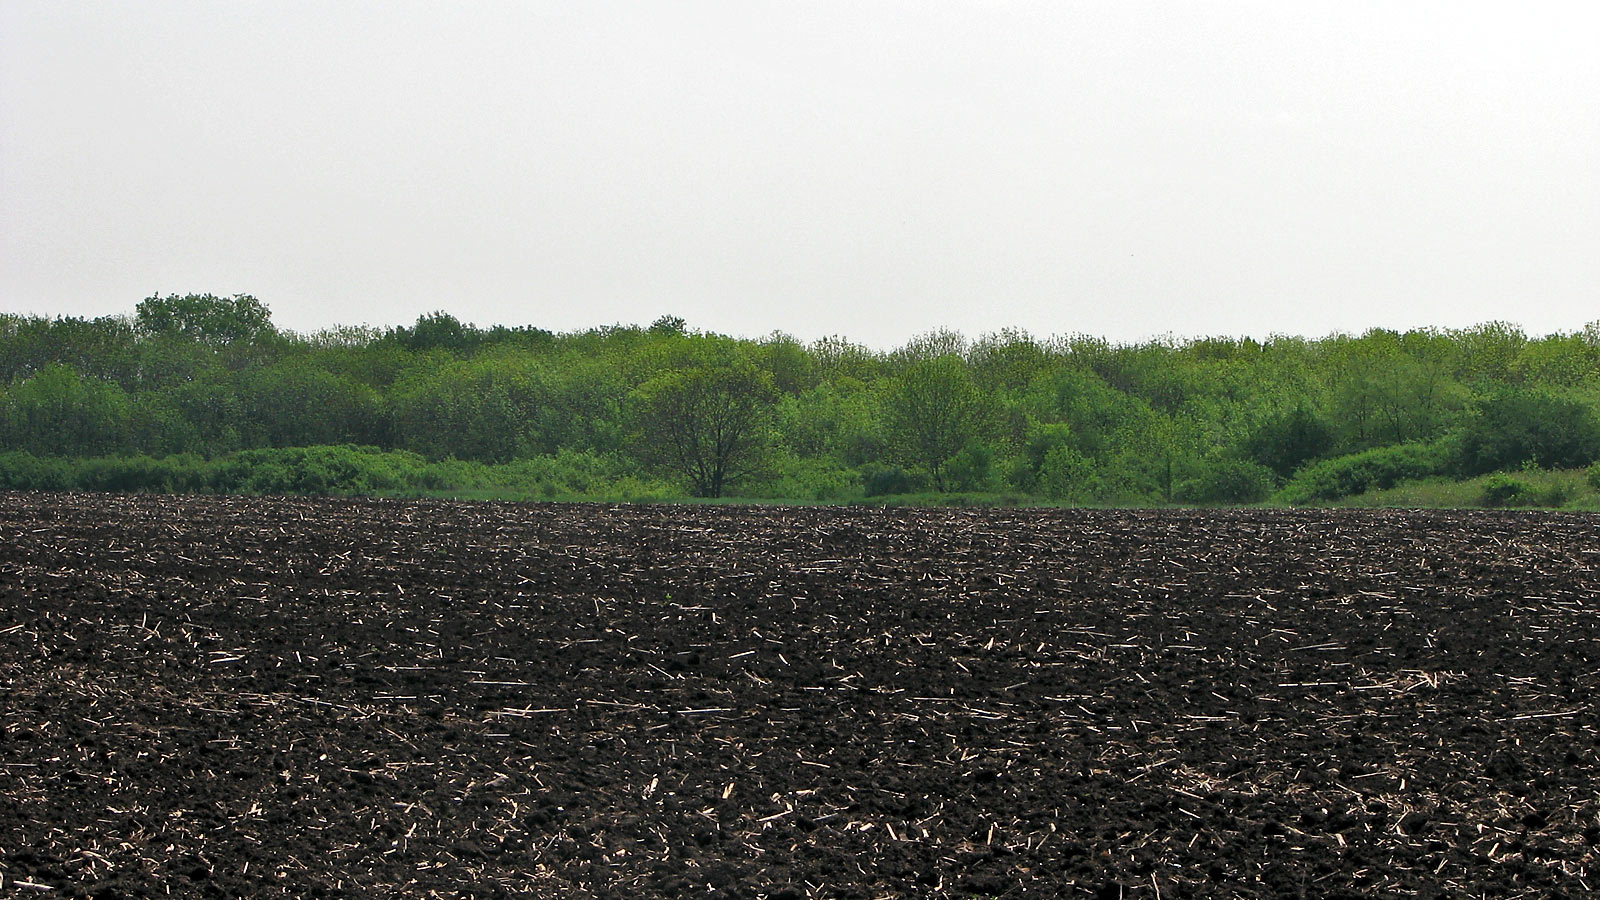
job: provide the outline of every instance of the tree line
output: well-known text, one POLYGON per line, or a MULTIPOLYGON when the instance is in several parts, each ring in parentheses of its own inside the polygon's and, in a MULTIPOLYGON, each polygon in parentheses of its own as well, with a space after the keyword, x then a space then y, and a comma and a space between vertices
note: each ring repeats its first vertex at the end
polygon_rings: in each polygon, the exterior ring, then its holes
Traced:
POLYGON ((830 501, 913 493, 995 493, 1073 503, 1183 503, 1318 502, 1418 478, 1459 478, 1506 470, 1588 467, 1600 456, 1600 325, 1536 338, 1500 321, 1466 329, 1372 330, 1358 336, 1167 340, 1122 345, 1083 335, 1042 339, 1011 329, 975 338, 938 330, 883 352, 836 337, 806 343, 780 333, 753 340, 695 331, 675 317, 561 334, 531 326, 479 328, 439 311, 400 328, 341 327, 305 335, 277 329, 265 304, 252 297, 191 294, 147 297, 131 315, 95 318, 0 315, 0 486, 33 486, 60 461, 100 460, 90 472, 168 472, 157 488, 295 490, 299 482, 273 474, 315 464, 366 472, 367 481, 318 481, 327 491, 492 485, 513 489, 524 478, 562 495, 615 494, 618 485, 655 496, 739 496, 830 501))

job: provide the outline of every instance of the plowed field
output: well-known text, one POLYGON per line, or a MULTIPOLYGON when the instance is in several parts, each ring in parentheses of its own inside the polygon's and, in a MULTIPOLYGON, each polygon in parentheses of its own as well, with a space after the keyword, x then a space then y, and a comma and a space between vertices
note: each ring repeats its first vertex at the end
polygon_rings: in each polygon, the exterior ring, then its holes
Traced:
POLYGON ((1526 513, 989 511, 568 506, 0 494, 0 895, 98 897, 1146 897, 1592 897, 1600 893, 1600 518, 1526 513))

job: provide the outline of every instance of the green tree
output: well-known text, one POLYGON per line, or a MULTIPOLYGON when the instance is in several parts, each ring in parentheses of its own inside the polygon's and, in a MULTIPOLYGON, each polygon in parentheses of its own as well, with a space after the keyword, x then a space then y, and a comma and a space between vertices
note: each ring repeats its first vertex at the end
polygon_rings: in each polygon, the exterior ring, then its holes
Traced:
POLYGON ((85 378, 70 366, 51 363, 29 378, 11 387, 0 400, 0 449, 28 451, 37 455, 92 456, 128 450, 126 437, 131 420, 129 397, 116 385, 99 379, 85 378))
POLYGON ((467 360, 445 359, 423 367, 396 387, 392 401, 396 444, 432 458, 455 457, 499 464, 534 452, 538 444, 537 429, 548 405, 548 391, 537 365, 521 353, 487 355, 467 360))
POLYGON ((688 325, 684 318, 668 314, 664 314, 656 319, 650 326, 648 330, 651 334, 660 335, 675 335, 682 336, 688 334, 688 325))
POLYGON ((906 463, 924 468, 938 491, 950 489, 950 462, 969 445, 986 439, 992 417, 990 398, 978 389, 965 362, 953 354, 912 361, 895 379, 886 397, 886 413, 892 444, 906 463))
POLYGON ((1069 356, 1063 365, 1038 377, 1019 402, 1026 418, 1020 458, 1012 463, 1012 483, 1025 490, 1050 490, 1044 487, 1046 454, 1058 445, 1072 449, 1073 454, 1058 454, 1057 470, 1072 473, 1078 487, 1054 499, 1142 501, 1155 493, 1164 468, 1163 446, 1154 441, 1155 429, 1166 419, 1142 398, 1111 386, 1096 374, 1082 355, 1069 356), (1093 471, 1093 478, 1078 477, 1085 471, 1093 471), (1078 461, 1080 457, 1090 464, 1086 467, 1078 461))
POLYGON ((1600 459, 1600 420, 1591 408, 1579 401, 1562 397, 1542 390, 1502 386, 1479 400, 1461 435, 1461 459, 1465 474, 1474 475, 1530 464, 1546 468, 1570 468, 1586 466, 1600 459))
POLYGON ((841 378, 850 378, 862 382, 874 382, 883 371, 884 362, 882 357, 865 347, 838 336, 829 336, 815 341, 808 348, 808 354, 812 358, 818 376, 825 381, 841 378))
POLYGON ((1060 444, 1048 448, 1037 470, 1038 488, 1048 499, 1078 503, 1091 502, 1098 498, 1101 488, 1101 479, 1094 461, 1085 456, 1069 445, 1060 444))
POLYGON ((1156 415, 1145 431, 1146 444, 1140 458, 1149 464, 1149 470, 1162 502, 1171 503, 1179 500, 1178 487, 1191 473, 1203 455, 1205 447, 1201 424, 1194 416, 1179 411, 1170 415, 1156 415))
POLYGON ((892 354, 893 360, 903 365, 929 361, 943 357, 951 357, 964 360, 968 352, 968 342, 962 334, 946 329, 938 329, 914 337, 903 347, 892 354))
POLYGON ((794 396, 817 385, 816 363, 797 339, 781 332, 774 332, 759 342, 759 365, 771 375, 775 387, 785 395, 794 396))
POLYGON ((380 426, 379 399, 373 389, 296 357, 256 370, 243 376, 241 393, 246 421, 257 436, 248 442, 255 446, 290 447, 348 443, 374 445, 388 442, 380 426))
POLYGON ((1520 327, 1506 322, 1492 321, 1469 328, 1448 332, 1456 350, 1457 377, 1475 388, 1481 383, 1508 381, 1512 377, 1515 364, 1527 343, 1527 337, 1520 327))
POLYGON ((163 457, 175 454, 192 453, 201 446, 198 429, 182 415, 175 398, 166 392, 141 392, 129 395, 130 411, 127 445, 141 453, 163 457))
POLYGON ((226 372, 208 372, 194 380, 181 382, 144 393, 165 397, 182 421, 187 424, 184 451, 213 456, 245 448, 244 433, 247 416, 236 378, 226 372))
POLYGON ((627 439, 623 418, 630 386, 619 360, 606 356, 594 357, 566 353, 545 362, 540 371, 545 397, 530 437, 534 449, 543 454, 552 454, 564 449, 608 453, 625 450, 627 439))
POLYGON ((1467 396, 1452 371, 1459 368, 1457 338, 1427 331, 1398 332, 1374 328, 1359 338, 1337 337, 1327 342, 1328 363, 1325 370, 1331 398, 1330 422, 1339 434, 1339 446, 1347 451, 1438 437, 1457 420, 1467 396))
POLYGON ((981 337, 970 351, 971 366, 978 380, 987 389, 1013 394, 1022 391, 1039 376, 1048 371, 1054 361, 1048 350, 1032 338, 1026 331, 1008 329, 981 337))
POLYGON ((132 323, 125 317, 101 317, 93 319, 66 317, 51 319, 33 316, 0 315, 0 384, 29 376, 52 363, 71 366, 82 375, 115 381, 125 388, 131 387, 137 369, 135 350, 136 341, 132 323))
POLYGON ((1275 475, 1268 469, 1256 463, 1224 455, 1215 456, 1204 461, 1190 477, 1179 483, 1175 491, 1176 499, 1186 503, 1215 504, 1243 504, 1258 503, 1267 499, 1275 486, 1275 475))
POLYGON ((1094 359, 1094 371, 1110 385, 1142 400, 1157 410, 1171 412, 1186 404, 1197 385, 1184 369, 1179 352, 1168 343, 1151 342, 1137 346, 1114 348, 1094 359))
POLYGON ((1286 413, 1275 416, 1259 424, 1249 435, 1245 444, 1245 453, 1255 462, 1269 469, 1281 478, 1287 478, 1306 463, 1327 455, 1333 451, 1335 436, 1332 427, 1303 404, 1286 413))
POLYGON ((1528 383, 1563 387, 1576 386, 1600 374, 1600 345, 1594 340, 1600 337, 1600 329, 1592 326, 1590 332, 1570 335, 1552 335, 1527 343, 1511 366, 1514 376, 1528 383))
POLYGON ((879 413, 881 405, 873 388, 853 378, 842 377, 820 385, 797 396, 783 396, 778 404, 777 425, 779 438, 790 452, 801 457, 831 459, 848 466, 856 466, 886 458, 887 448, 879 413))
POLYGON ((696 347, 695 360, 667 367, 635 389, 629 399, 634 447, 638 457, 646 464, 684 479, 695 496, 717 498, 762 468, 771 442, 772 420, 777 393, 770 376, 734 346, 721 343, 696 347))
POLYGON ((268 308, 253 296, 241 294, 228 298, 207 294, 192 294, 181 296, 173 294, 166 297, 152 296, 140 302, 136 308, 135 326, 140 335, 175 338, 216 346, 257 341, 276 334, 268 308))
POLYGON ((478 347, 482 342, 483 334, 471 325, 462 322, 451 314, 441 311, 434 311, 420 316, 412 327, 397 327, 392 334, 393 338, 409 350, 416 351, 444 350, 454 353, 464 353, 478 347))

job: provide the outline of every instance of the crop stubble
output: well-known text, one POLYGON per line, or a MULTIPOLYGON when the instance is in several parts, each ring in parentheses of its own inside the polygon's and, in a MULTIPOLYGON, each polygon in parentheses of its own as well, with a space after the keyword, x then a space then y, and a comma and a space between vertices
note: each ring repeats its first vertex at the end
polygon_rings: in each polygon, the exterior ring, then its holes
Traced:
POLYGON ((826 897, 1593 896, 1600 887, 1600 738, 1593 695, 1600 678, 1600 519, 1558 514, 1304 511, 1159 512, 642 507, 5 494, 0 508, 0 888, 56 896, 826 897))

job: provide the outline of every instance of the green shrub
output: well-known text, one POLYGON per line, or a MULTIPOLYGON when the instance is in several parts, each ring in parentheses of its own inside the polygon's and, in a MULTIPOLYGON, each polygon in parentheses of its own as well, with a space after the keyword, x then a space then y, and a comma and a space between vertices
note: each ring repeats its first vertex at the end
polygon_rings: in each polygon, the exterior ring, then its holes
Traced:
POLYGON ((926 487, 927 479, 913 474, 898 466, 870 463, 861 467, 862 481, 865 495, 869 497, 914 493, 926 487))
POLYGON ((74 480, 76 489, 114 492, 193 493, 205 491, 209 486, 209 467, 201 458, 191 455, 180 455, 157 458, 139 455, 128 457, 99 457, 78 461, 74 480))
POLYGON ((844 501, 862 495, 862 487, 858 473, 831 460, 790 456, 776 460, 770 477, 757 486, 755 496, 826 502, 844 501))
POLYGON ((1574 468, 1590 465, 1600 458, 1600 420, 1586 404, 1543 391, 1507 387, 1480 399, 1461 436, 1461 467, 1463 474, 1472 475, 1515 468, 1528 464, 1538 468, 1574 468))
POLYGON ((23 380, 0 392, 0 445, 10 449, 30 451, 41 456, 76 456, 115 452, 126 446, 132 419, 132 405, 123 389, 113 382, 81 374, 70 365, 50 364, 23 380))
POLYGON ((375 448, 349 445, 249 450, 232 454, 214 463, 213 483, 219 491, 258 494, 330 495, 382 493, 410 487, 413 475, 424 465, 420 456, 402 451, 381 451, 375 448))
POLYGON ((1259 424, 1244 441, 1244 449, 1251 459, 1264 466, 1283 478, 1287 478, 1303 465, 1324 455, 1334 442, 1334 428, 1302 404, 1291 412, 1278 415, 1259 424))
POLYGON ((1449 467, 1449 454, 1442 444, 1408 443, 1377 448, 1313 463, 1298 471, 1279 493, 1280 500, 1297 505, 1336 500, 1370 491, 1390 488, 1403 481, 1423 478, 1445 472, 1449 467))
POLYGON ((992 487, 995 453, 993 447, 986 442, 971 441, 947 463, 947 475, 951 489, 958 492, 984 491, 992 487))
POLYGON ((1561 508, 1566 506, 1578 497, 1578 491, 1574 483, 1566 480, 1556 480, 1548 485, 1541 493, 1539 497, 1539 505, 1551 508, 1561 508))
POLYGON ((1248 504, 1261 502, 1271 496, 1276 480, 1272 471, 1266 467, 1247 460, 1223 459, 1208 464, 1198 476, 1180 482, 1173 493, 1179 502, 1206 504, 1248 504))
MULTIPOLYGON (((500 465, 451 461, 451 472, 456 484, 495 489, 543 499, 580 496, 614 496, 623 476, 631 473, 619 457, 583 451, 563 449, 555 454, 522 458, 500 465)), ((661 490, 661 486, 650 482, 652 490, 661 490)))
POLYGON ((1480 500, 1484 506, 1499 507, 1531 505, 1538 491, 1530 484, 1509 474, 1496 474, 1490 476, 1484 481, 1480 500))
POLYGON ((1094 461, 1070 446, 1059 445, 1048 448, 1038 469, 1039 490, 1050 500, 1069 502, 1088 502, 1094 500, 1099 494, 1102 482, 1094 461))
POLYGON ((444 492, 449 490, 490 486, 489 467, 477 462, 449 458, 420 465, 410 477, 409 489, 419 491, 444 492))
POLYGON ((72 461, 57 458, 37 457, 26 451, 0 452, 0 489, 28 491, 52 491, 67 490, 75 487, 76 475, 72 461))
POLYGON ((683 499, 682 493, 661 482, 628 475, 620 478, 608 487, 607 495, 631 503, 660 503, 683 499))

